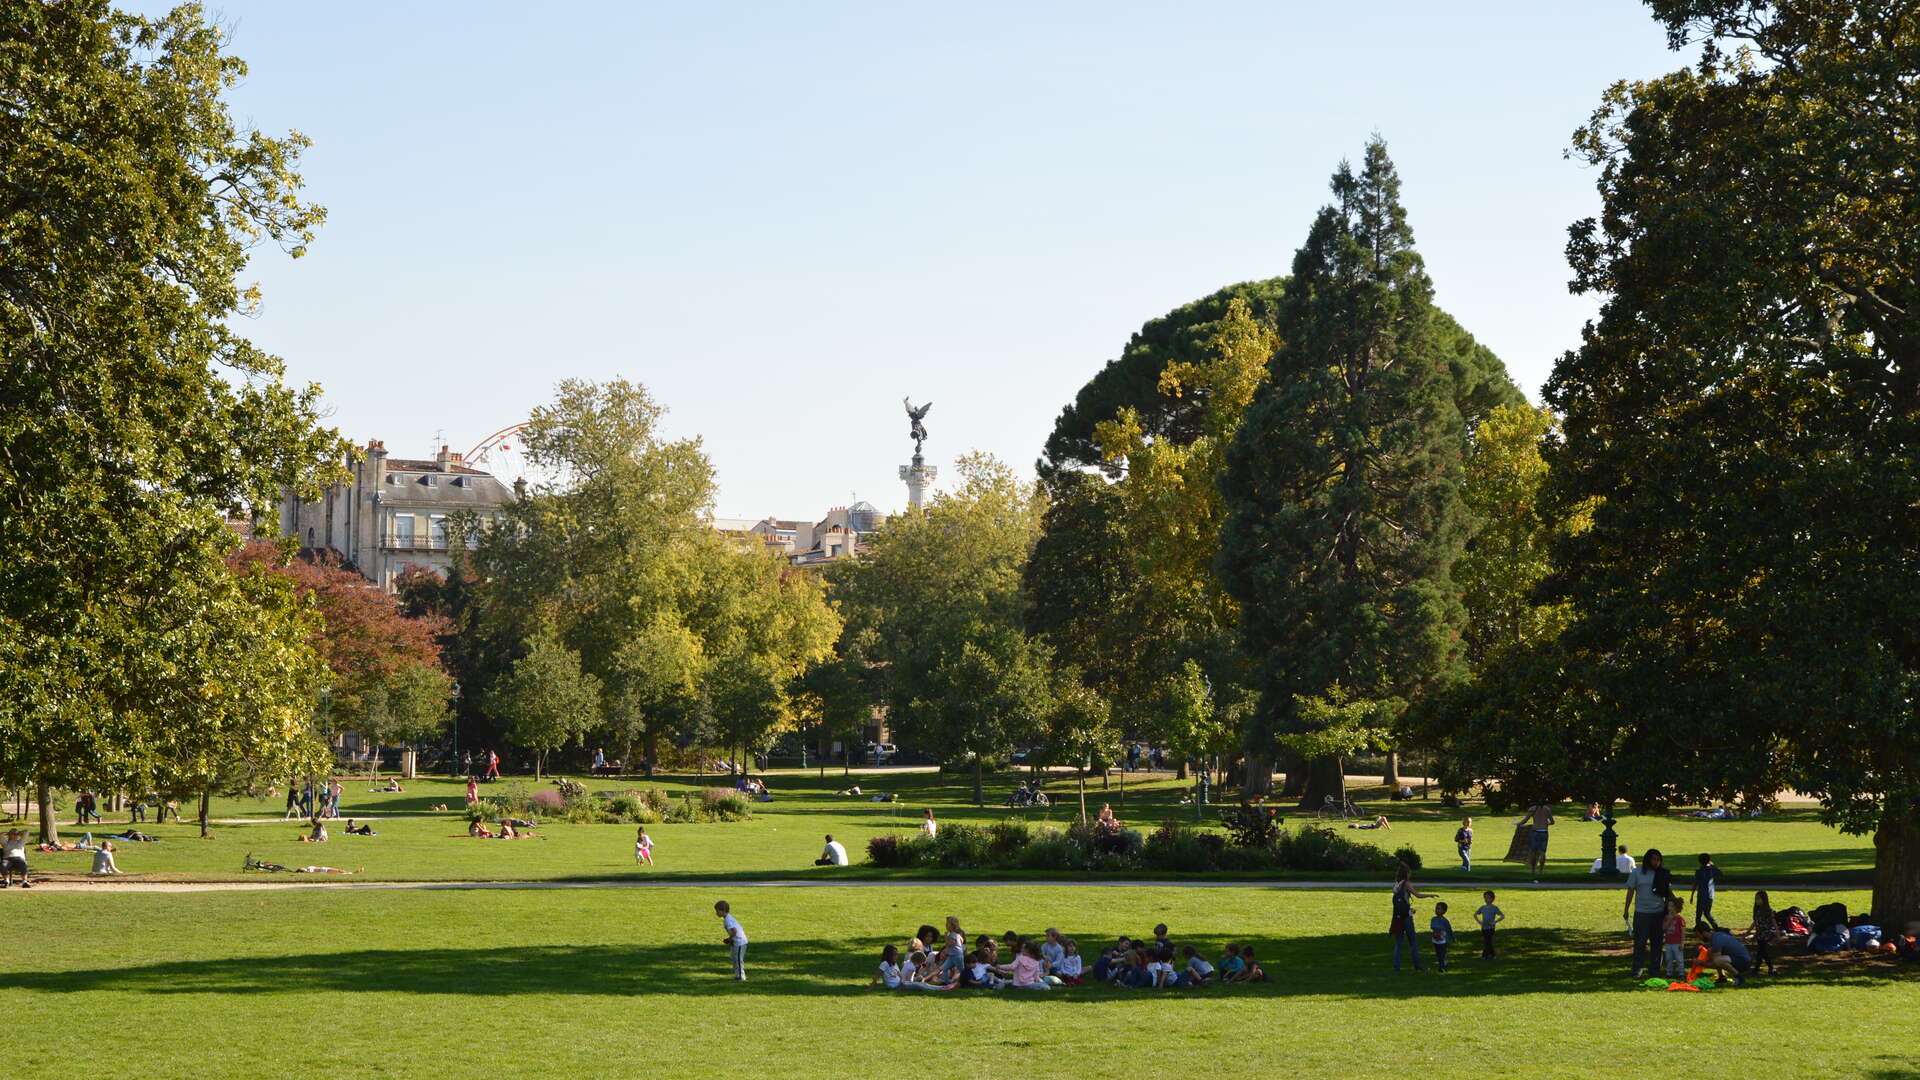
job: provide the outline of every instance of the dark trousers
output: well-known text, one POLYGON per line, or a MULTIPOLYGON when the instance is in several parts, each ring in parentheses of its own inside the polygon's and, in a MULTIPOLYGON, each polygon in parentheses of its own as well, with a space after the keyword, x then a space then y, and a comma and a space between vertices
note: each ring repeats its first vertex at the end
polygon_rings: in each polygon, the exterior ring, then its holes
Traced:
POLYGON ((1661 912, 1642 913, 1636 911, 1633 917, 1633 964, 1635 971, 1647 970, 1659 963, 1663 954, 1665 913, 1661 912))
POLYGON ((1483 959, 1489 959, 1497 957, 1494 946, 1495 930, 1494 926, 1484 926, 1481 930, 1483 941, 1483 951, 1481 955, 1483 959))
POLYGON ((1448 959, 1449 945, 1445 943, 1435 943, 1434 950, 1437 970, 1445 972, 1448 968, 1448 959))
POLYGON ((1716 930, 1723 928, 1714 918, 1712 912, 1714 901, 1713 896, 1699 895, 1696 898, 1696 925, 1703 924, 1711 927, 1716 930))

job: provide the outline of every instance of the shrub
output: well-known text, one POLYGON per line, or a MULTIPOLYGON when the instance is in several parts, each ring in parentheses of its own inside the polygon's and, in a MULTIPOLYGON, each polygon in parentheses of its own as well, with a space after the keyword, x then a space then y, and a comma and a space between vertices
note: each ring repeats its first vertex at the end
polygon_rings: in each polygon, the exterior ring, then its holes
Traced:
POLYGON ((465 818, 469 823, 490 821, 493 817, 493 811, 489 803, 484 799, 465 807, 465 818))
POLYGON ((650 811, 637 795, 629 793, 612 794, 604 800, 603 811, 616 822, 635 822, 639 814, 650 811))
POLYGON ((557 814, 564 809, 567 801, 566 797, 559 790, 544 789, 533 793, 527 798, 531 809, 535 811, 534 816, 541 814, 557 814))
POLYGON ((1409 845, 1404 845, 1394 851, 1394 858, 1405 863, 1411 870, 1420 870, 1422 866, 1422 858, 1418 851, 1409 845))
POLYGON ((1394 857, 1373 844, 1354 840, 1330 828, 1319 826, 1305 826, 1296 830, 1282 830, 1275 846, 1275 852, 1279 867, 1296 870, 1391 870, 1394 866, 1394 857))
POLYGON ((1276 858, 1273 849, 1235 846, 1226 846, 1217 854, 1216 863, 1221 870, 1243 872, 1264 871, 1274 869, 1276 865, 1276 858))
MULTIPOLYGON (((486 797, 481 801, 487 804, 493 817, 513 817, 525 819, 537 818, 545 808, 524 788, 515 787, 486 797)), ((542 794, 553 795, 557 798, 557 793, 542 792, 542 794)), ((552 809, 559 809, 557 802, 552 809)))
POLYGON ((667 811, 670 800, 666 792, 657 786, 653 786, 642 790, 637 794, 641 801, 656 814, 663 814, 667 811))
POLYGON ((1048 830, 1014 854, 1014 865, 1019 869, 1063 871, 1082 869, 1086 862, 1084 850, 1070 843, 1065 835, 1053 830, 1048 830))
POLYGON ((1202 872, 1215 868, 1217 853, 1225 845, 1217 834, 1203 832, 1178 822, 1168 821, 1146 838, 1141 855, 1143 865, 1153 869, 1183 872, 1202 872), (1216 842, 1211 846, 1208 839, 1216 842))
POLYGON ((868 842, 868 862, 874 866, 884 868, 897 868, 910 865, 911 852, 898 834, 884 834, 871 837, 868 842))
POLYGON ((991 866, 994 861, 993 839, 989 830, 970 825, 955 824, 942 827, 936 839, 924 843, 929 849, 927 863, 951 869, 969 869, 991 866))
POLYGON ((1233 846, 1253 848, 1271 848, 1277 843, 1282 832, 1277 812, 1274 808, 1248 804, 1242 804, 1222 813, 1222 821, 1233 846))
POLYGON ((678 824, 690 823, 700 820, 700 812, 694 805, 691 794, 685 794, 679 803, 672 805, 662 817, 663 822, 678 824))
POLYGON ((706 788, 700 792, 701 815, 708 820, 723 821, 738 821, 749 820, 752 816, 749 802, 745 794, 732 789, 720 788, 706 788))
POLYGON ((990 846, 994 854, 1002 856, 1017 852, 1027 847, 1033 840, 1033 831, 1025 820, 1009 819, 994 823, 988 830, 990 846))

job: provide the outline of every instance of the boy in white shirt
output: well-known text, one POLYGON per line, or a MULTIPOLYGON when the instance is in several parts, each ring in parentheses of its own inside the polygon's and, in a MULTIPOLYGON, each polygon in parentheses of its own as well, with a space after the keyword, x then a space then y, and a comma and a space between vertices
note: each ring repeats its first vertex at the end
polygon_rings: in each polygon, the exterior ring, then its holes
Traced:
POLYGON ((1146 969, 1151 980, 1150 985, 1154 988, 1169 988, 1175 984, 1175 971, 1172 963, 1173 953, 1171 947, 1164 947, 1155 954, 1155 959, 1148 964, 1146 969))
POLYGON ((728 945, 733 968, 733 978, 737 981, 745 981, 744 958, 748 939, 740 923, 730 914, 730 905, 724 900, 715 903, 715 914, 723 920, 723 927, 728 933, 723 942, 728 945))

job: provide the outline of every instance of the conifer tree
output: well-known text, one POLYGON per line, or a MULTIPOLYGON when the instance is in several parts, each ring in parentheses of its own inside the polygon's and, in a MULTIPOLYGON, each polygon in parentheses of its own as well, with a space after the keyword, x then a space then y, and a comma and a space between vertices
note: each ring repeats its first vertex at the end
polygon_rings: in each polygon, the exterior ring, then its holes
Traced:
POLYGON ((1310 806, 1343 793, 1342 755, 1380 741, 1402 701, 1459 665, 1463 608, 1450 576, 1468 527, 1459 492, 1463 431, 1451 361, 1456 347, 1437 319, 1430 283, 1399 199, 1400 182, 1382 139, 1373 138, 1357 173, 1344 161, 1332 180, 1333 203, 1321 210, 1294 261, 1291 282, 1281 302, 1271 376, 1237 429, 1221 484, 1228 507, 1218 566, 1224 586, 1240 605, 1242 642, 1256 665, 1261 702, 1247 732, 1248 795, 1265 792, 1275 751, 1295 748, 1313 758, 1305 799, 1310 806), (1324 718, 1334 714, 1372 721, 1329 728, 1324 718))

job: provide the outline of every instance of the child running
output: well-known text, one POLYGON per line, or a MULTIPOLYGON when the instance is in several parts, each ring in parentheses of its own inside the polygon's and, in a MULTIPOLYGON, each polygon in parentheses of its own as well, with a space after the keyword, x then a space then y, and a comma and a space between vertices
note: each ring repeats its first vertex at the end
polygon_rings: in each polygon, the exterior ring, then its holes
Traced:
POLYGON ((653 843, 643 826, 638 829, 635 844, 635 856, 636 864, 653 865, 651 850, 653 843))

